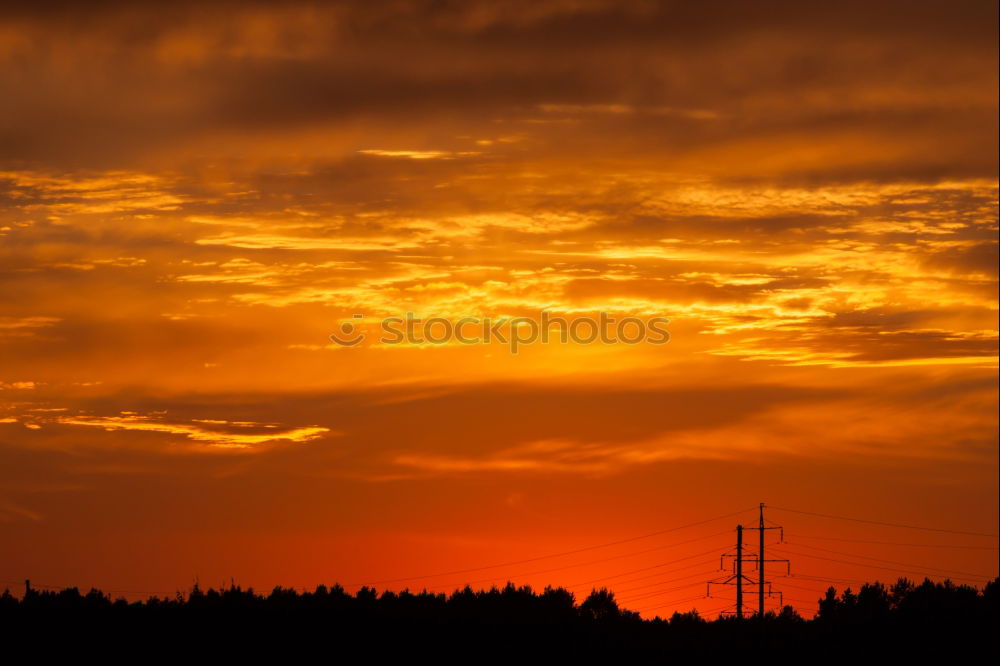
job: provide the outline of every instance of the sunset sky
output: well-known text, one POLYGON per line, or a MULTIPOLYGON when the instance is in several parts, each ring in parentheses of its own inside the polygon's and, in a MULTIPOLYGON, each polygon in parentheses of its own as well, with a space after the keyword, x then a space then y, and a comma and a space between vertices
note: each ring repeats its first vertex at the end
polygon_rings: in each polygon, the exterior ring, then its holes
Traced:
MULTIPOLYGON (((726 597, 694 601, 759 502, 804 511, 994 535, 998 525, 998 44, 996 2, 625 2, 566 0, 399 2, 4 3, 0 25, 0 585, 99 586, 132 598, 233 581, 261 589, 334 583, 448 591, 467 582, 569 585, 580 600, 594 586, 617 588, 624 605, 650 615, 723 608, 726 597), (335 345, 327 337, 348 320, 367 330, 390 316, 537 317, 544 311, 570 318, 599 315, 670 318, 668 345, 532 344, 513 355, 503 344, 335 345), (747 513, 663 534, 647 535, 747 509, 747 513)), ((807 616, 829 580, 859 581, 931 573, 976 585, 998 573, 996 537, 916 531, 775 510, 766 517, 785 528, 794 577, 773 582, 807 616)))

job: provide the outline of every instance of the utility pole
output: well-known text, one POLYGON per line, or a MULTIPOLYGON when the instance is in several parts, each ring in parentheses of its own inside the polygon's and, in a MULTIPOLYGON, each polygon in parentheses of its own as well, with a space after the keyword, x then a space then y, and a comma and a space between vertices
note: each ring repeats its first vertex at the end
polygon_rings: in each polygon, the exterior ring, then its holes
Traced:
POLYGON ((743 619, 743 580, 742 561, 743 555, 742 551, 743 547, 743 525, 737 525, 737 544, 736 567, 736 585, 737 589, 736 594, 737 618, 743 619))
MULTIPOLYGON (((707 582, 706 597, 711 597, 712 585, 735 585, 736 593, 735 616, 740 619, 744 618, 744 583, 758 586, 758 614, 764 616, 766 597, 771 596, 770 583, 764 576, 764 567, 766 562, 784 562, 790 568, 788 559, 766 559, 765 554, 765 530, 782 530, 781 540, 783 541, 783 528, 779 526, 767 526, 763 515, 764 503, 760 503, 758 525, 753 527, 740 524, 736 525, 736 544, 735 551, 725 552, 720 559, 720 570, 727 571, 726 558, 735 558, 732 575, 719 577, 707 582), (746 552, 744 545, 744 533, 747 529, 760 531, 758 553, 746 552), (758 567, 758 577, 755 579, 744 574, 744 562, 753 563, 758 567)), ((726 609, 725 613, 731 613, 734 611, 726 609)))
POLYGON ((765 599, 770 593, 770 588, 764 588, 771 583, 765 579, 765 563, 769 562, 780 563, 785 563, 790 572, 790 562, 786 559, 767 559, 765 555, 765 530, 781 530, 781 538, 783 542, 783 526, 766 526, 764 516, 765 505, 762 501, 759 505, 759 522, 757 527, 749 527, 745 529, 754 529, 759 531, 759 542, 757 556, 757 560, 758 610, 758 614, 763 618, 765 611, 765 599))
MULTIPOLYGON (((729 552, 722 555, 720 559, 720 569, 725 571, 726 567, 725 563, 727 558, 734 558, 733 575, 716 579, 709 581, 707 585, 706 596, 711 597, 711 585, 736 585, 736 602, 735 613, 736 617, 742 619, 744 615, 744 604, 743 599, 744 583, 754 584, 754 580, 744 574, 744 560, 748 558, 744 548, 744 525, 736 525, 736 545, 735 552, 729 552)), ((756 557, 751 554, 750 558, 756 557)))
POLYGON ((765 560, 765 529, 763 513, 764 504, 762 501, 759 506, 759 537, 758 560, 758 583, 759 605, 759 616, 764 617, 765 601, 765 574, 764 570, 765 560))

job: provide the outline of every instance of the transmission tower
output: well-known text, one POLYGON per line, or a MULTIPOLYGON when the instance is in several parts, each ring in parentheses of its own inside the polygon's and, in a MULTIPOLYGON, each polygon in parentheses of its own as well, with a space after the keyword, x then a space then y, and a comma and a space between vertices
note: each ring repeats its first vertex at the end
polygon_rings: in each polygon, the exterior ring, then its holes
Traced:
POLYGON ((765 563, 784 563, 786 567, 786 575, 790 575, 790 562, 786 559, 766 559, 765 554, 765 534, 767 530, 779 530, 779 542, 783 542, 783 526, 766 526, 764 515, 765 505, 762 501, 759 506, 759 526, 745 528, 759 531, 759 546, 757 556, 758 611, 759 616, 763 616, 765 612, 765 598, 771 594, 770 581, 765 580, 765 563), (768 591, 765 595, 765 585, 769 586, 768 591))
POLYGON ((781 592, 774 593, 771 588, 771 581, 766 580, 764 574, 765 563, 784 563, 790 575, 790 562, 786 559, 766 559, 765 554, 765 535, 767 530, 779 530, 783 542, 783 527, 766 525, 763 513, 765 504, 760 503, 759 526, 744 526, 740 524, 736 526, 736 542, 735 551, 724 553, 720 559, 720 569, 726 569, 725 563, 728 557, 733 560, 732 575, 707 582, 707 596, 711 596, 711 585, 734 585, 736 589, 735 614, 737 618, 744 618, 744 584, 756 585, 758 593, 758 614, 763 617, 765 610, 765 599, 776 594, 781 598, 781 592), (759 547, 757 553, 747 553, 744 544, 744 530, 759 530, 759 547), (757 575, 755 579, 744 574, 744 562, 751 562, 756 565, 757 575))

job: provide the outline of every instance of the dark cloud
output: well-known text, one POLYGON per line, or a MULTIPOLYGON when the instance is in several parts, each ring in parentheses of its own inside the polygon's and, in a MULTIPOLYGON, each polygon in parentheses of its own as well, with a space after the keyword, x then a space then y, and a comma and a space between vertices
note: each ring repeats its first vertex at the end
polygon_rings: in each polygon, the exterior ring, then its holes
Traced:
MULTIPOLYGON (((9 38, 6 73, 0 84, 10 102, 0 118, 0 138, 9 164, 45 166, 169 163, 200 153, 207 159, 252 155, 264 150, 254 139, 308 130, 328 134, 343 153, 344 134, 366 142, 388 134, 423 136, 512 129, 545 138, 540 154, 672 157, 754 141, 767 142, 780 154, 788 137, 806 134, 835 141, 843 134, 888 144, 884 160, 872 156, 824 165, 798 165, 796 178, 833 172, 836 178, 876 178, 901 167, 919 179, 994 172, 997 160, 983 136, 995 133, 996 35, 989 27, 995 5, 971 2, 957 8, 936 3, 820 6, 795 3, 574 3, 557 1, 501 3, 286 3, 145 5, 109 3, 85 8, 59 4, 49 11, 15 7, 15 19, 26 40, 9 38), (539 105, 624 105, 628 114, 580 114, 542 111, 539 105), (589 131, 565 133, 559 125, 534 125, 537 120, 581 122, 589 131), (893 157, 899 144, 907 145, 905 158, 893 157), (241 138, 219 144, 221 135, 241 138)), ((756 146, 738 158, 765 172, 771 171, 765 146, 756 146)), ((743 175, 736 164, 720 171, 743 175)))
POLYGON ((929 267, 942 268, 961 274, 966 273, 977 273, 997 279, 998 273, 998 266, 1000 262, 998 258, 998 245, 997 241, 991 241, 937 250, 929 254, 925 261, 929 267))

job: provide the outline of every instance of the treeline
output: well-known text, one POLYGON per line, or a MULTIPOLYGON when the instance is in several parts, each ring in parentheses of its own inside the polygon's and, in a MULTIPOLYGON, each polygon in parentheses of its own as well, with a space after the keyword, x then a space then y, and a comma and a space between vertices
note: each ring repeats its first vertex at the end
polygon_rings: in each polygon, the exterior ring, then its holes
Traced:
POLYGON ((46 634, 108 645, 217 644, 220 639, 235 649, 269 649, 276 643, 300 646, 333 640, 345 656, 372 648, 384 656, 436 655, 445 660, 486 650, 481 659, 515 655, 554 658, 628 657, 636 659, 736 655, 750 648, 783 650, 817 659, 858 650, 883 650, 954 653, 977 646, 985 648, 997 625, 998 578, 980 589, 951 583, 900 579, 889 587, 878 582, 864 585, 857 591, 829 588, 814 619, 802 619, 790 605, 779 612, 740 620, 728 615, 711 621, 694 612, 675 613, 668 619, 647 619, 620 607, 611 591, 595 590, 580 603, 569 590, 548 587, 540 592, 511 584, 487 590, 460 589, 450 594, 379 591, 365 586, 352 595, 339 586, 320 586, 308 593, 279 587, 264 595, 238 586, 203 590, 196 585, 187 595, 128 602, 93 589, 84 594, 75 588, 52 591, 28 589, 20 599, 6 590, 0 598, 0 630, 6 638, 38 640, 46 634))

